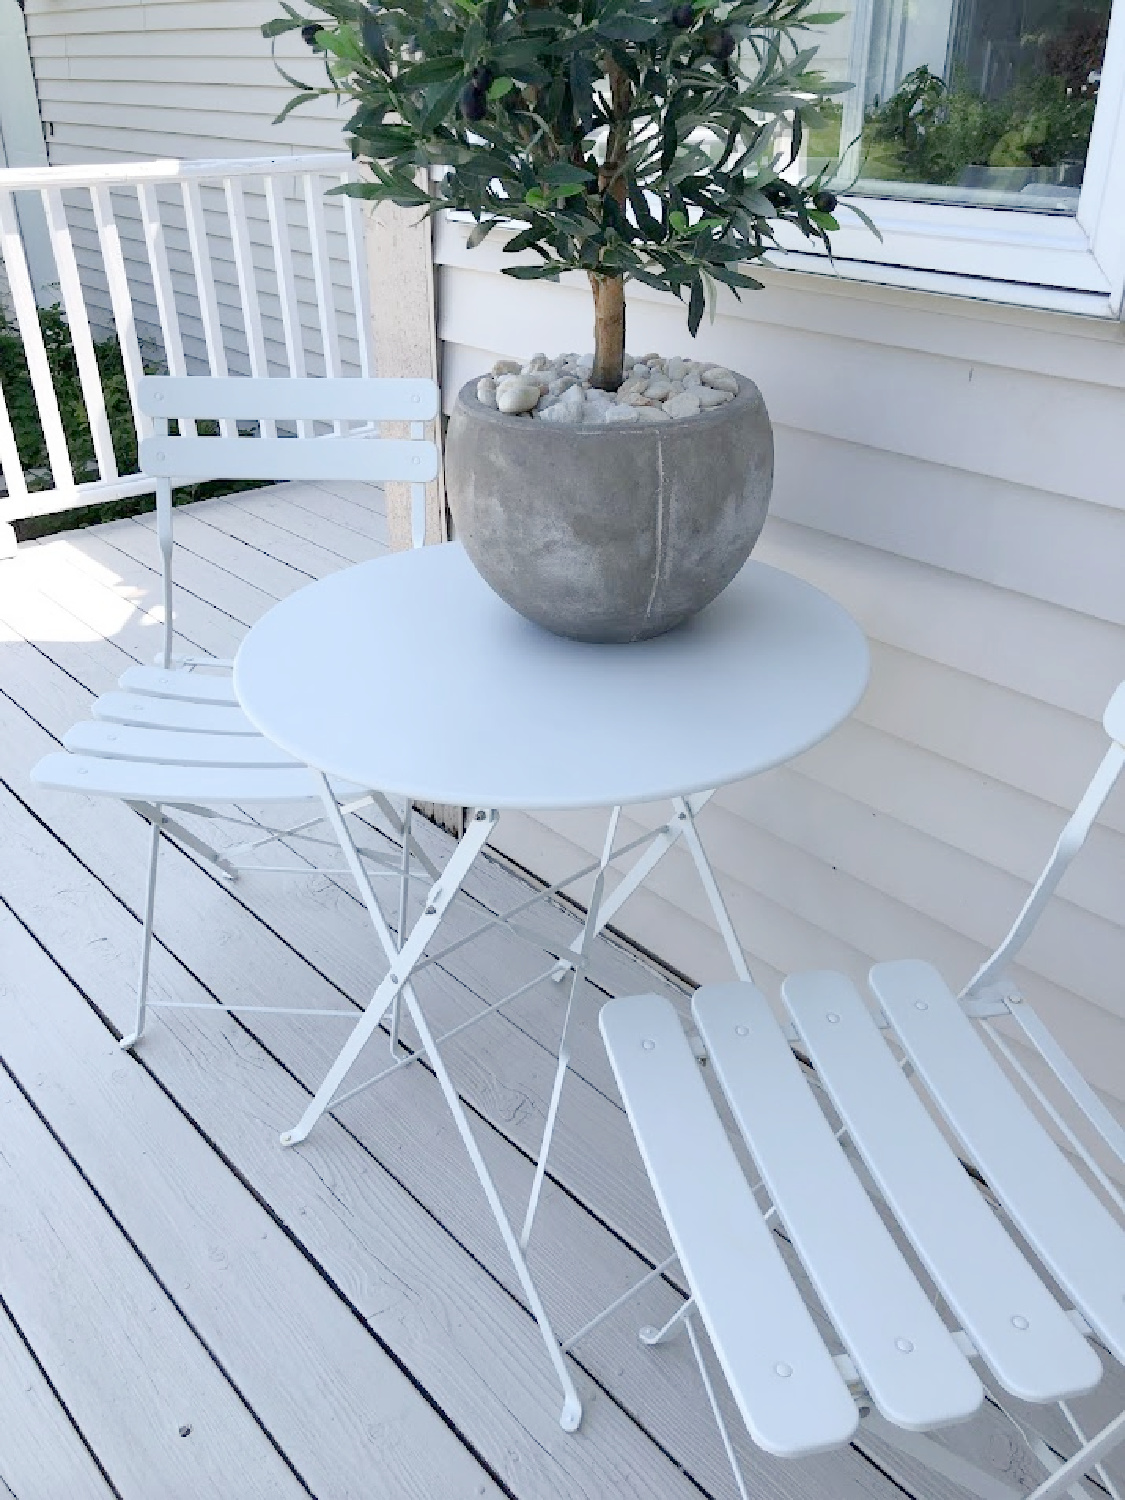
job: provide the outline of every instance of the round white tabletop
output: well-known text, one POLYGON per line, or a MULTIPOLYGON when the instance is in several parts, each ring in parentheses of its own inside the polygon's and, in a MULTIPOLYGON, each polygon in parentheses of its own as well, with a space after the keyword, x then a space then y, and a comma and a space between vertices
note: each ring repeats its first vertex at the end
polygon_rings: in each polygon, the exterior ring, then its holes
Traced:
POLYGON ((234 684, 245 714, 267 737, 307 765, 356 784, 419 800, 500 810, 587 808, 657 800, 715 788, 785 762, 821 740, 853 711, 865 688, 870 660, 864 636, 845 610, 810 585, 752 559, 717 600, 687 624, 653 640, 625 645, 591 645, 556 637, 518 616, 480 579, 460 545, 453 543, 388 556, 327 577, 280 602, 247 634, 235 661, 234 684))

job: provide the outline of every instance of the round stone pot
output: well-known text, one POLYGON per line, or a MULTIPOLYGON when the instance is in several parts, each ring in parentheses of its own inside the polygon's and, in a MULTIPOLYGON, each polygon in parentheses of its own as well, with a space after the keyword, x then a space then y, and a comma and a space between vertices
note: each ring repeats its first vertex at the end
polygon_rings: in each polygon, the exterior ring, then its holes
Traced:
POLYGON ((757 541, 766 517, 773 477, 773 434, 764 401, 755 384, 739 376, 739 394, 724 405, 692 418, 640 425, 557 425, 498 412, 477 402, 474 380, 462 387, 448 430, 445 459, 447 489, 456 535, 485 581, 520 614, 557 634, 590 642, 621 643, 651 638, 676 626, 711 602, 737 574, 757 541))

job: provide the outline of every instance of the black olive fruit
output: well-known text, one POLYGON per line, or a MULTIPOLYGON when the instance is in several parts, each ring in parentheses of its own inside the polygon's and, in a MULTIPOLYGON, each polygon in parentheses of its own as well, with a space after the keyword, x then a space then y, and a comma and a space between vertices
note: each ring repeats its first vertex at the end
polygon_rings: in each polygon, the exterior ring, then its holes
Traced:
POLYGON ((730 58, 736 49, 737 43, 732 33, 725 29, 709 35, 706 41, 707 50, 713 56, 720 60, 724 61, 730 58))
POLYGON ((695 22, 695 13, 693 5, 689 3, 676 5, 671 14, 672 23, 679 29, 687 31, 695 22))
POLYGON ((482 64, 473 69, 471 76, 472 83, 481 91, 487 91, 491 86, 494 80, 493 70, 486 64, 482 64))
POLYGON ((467 122, 476 122, 482 120, 487 112, 487 99, 486 92, 472 81, 465 85, 461 93, 459 102, 462 115, 467 122))
POLYGON ((827 190, 822 190, 814 194, 812 201, 814 208, 819 212, 831 215, 836 209, 838 200, 835 194, 827 190))
POLYGON ((310 47, 317 47, 317 35, 323 28, 321 24, 316 22, 309 22, 301 26, 300 33, 303 41, 310 47))

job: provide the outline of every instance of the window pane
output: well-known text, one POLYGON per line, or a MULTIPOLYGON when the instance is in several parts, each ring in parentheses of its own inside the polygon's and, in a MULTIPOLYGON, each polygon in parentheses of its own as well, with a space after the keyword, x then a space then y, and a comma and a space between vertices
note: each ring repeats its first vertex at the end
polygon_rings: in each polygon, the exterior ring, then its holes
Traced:
POLYGON ((1061 213, 1075 213, 1097 97, 1111 0, 848 0, 848 14, 822 32, 818 64, 834 79, 849 79, 857 86, 822 114, 822 125, 809 133, 807 161, 811 170, 834 158, 842 158, 841 179, 860 193, 1061 213))

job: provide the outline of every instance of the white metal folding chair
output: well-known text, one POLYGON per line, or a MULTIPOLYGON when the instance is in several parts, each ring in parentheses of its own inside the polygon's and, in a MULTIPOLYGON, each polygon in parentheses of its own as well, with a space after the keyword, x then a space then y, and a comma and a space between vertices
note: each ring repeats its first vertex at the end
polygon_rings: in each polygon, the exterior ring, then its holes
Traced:
POLYGON ((1099 1382, 1103 1356, 1125 1365, 1125 1196, 1102 1162, 1125 1162, 1125 1130, 1032 1011, 1007 972, 1125 765, 1125 683, 1109 703, 1104 722, 1112 743, 1009 934, 957 997, 934 968, 918 960, 878 964, 870 973, 874 1011, 849 979, 830 971, 792 976, 781 987, 790 1023, 781 1027, 760 991, 743 982, 701 988, 691 1006, 705 1052, 756 1171, 749 1184, 673 1006, 654 995, 616 999, 602 1008, 601 1029, 630 1120, 688 1287, 688 1298, 663 1330, 642 1329, 642 1341, 657 1344, 683 1322, 742 1497, 749 1493, 698 1335, 702 1324, 750 1437, 771 1454, 795 1457, 863 1439, 864 1428, 986 1500, 1023 1495, 923 1434, 969 1417, 985 1399, 1011 1420, 1048 1472, 1028 1500, 1120 1493, 1101 1461, 1125 1439, 1125 1412, 1088 1435, 1070 1402, 1099 1382), (1077 1447, 1065 1458, 1011 1402, 1057 1403, 1077 1447), (802 1265, 820 1308, 806 1304, 783 1259, 769 1221, 777 1220, 802 1265), (1013 1042, 1027 1043, 1060 1087, 1057 1099, 1034 1076, 1013 1042), (901 1252, 884 1219, 896 1222, 913 1255, 901 1252), (1101 1162, 1081 1137, 1088 1130, 1106 1154, 1101 1162), (956 1139, 971 1173, 947 1142, 956 1139))
MULTIPOLYGON (((281 837, 304 839, 324 815, 321 789, 310 772, 255 731, 238 706, 231 679, 231 660, 174 654, 172 483, 198 479, 407 481, 412 485, 412 540, 418 546, 425 538, 425 484, 437 474, 437 447, 425 430, 438 415, 438 387, 428 379, 254 379, 145 377, 139 384, 139 406, 154 419, 154 435, 140 444, 141 468, 157 480, 157 522, 164 612, 162 650, 156 666, 131 666, 120 679, 120 691, 104 694, 92 706, 92 718, 75 726, 64 738, 65 750, 45 756, 32 771, 32 780, 47 787, 124 800, 151 824, 135 1026, 120 1045, 131 1048, 145 1027, 158 857, 162 832, 211 863, 225 878, 236 879, 241 871, 299 874, 291 867, 264 867, 254 856, 281 837), (251 824, 252 837, 221 853, 172 815, 184 812, 251 824), (307 819, 287 828, 268 827, 238 811, 248 804, 305 802, 313 803, 307 819), (410 423, 408 438, 379 438, 378 423, 410 423), (196 423, 218 420, 219 436, 200 437, 196 423), (258 436, 239 436, 239 423, 256 423, 258 436), (295 424, 300 436, 280 436, 277 424, 295 424), (331 423, 333 430, 316 437, 315 425, 331 423)), ((409 846, 409 807, 401 816, 377 789, 341 788, 345 813, 376 802, 409 846)), ((384 872, 405 880, 406 864, 384 872)), ((245 1012, 262 1007, 215 1006, 245 1012)))

